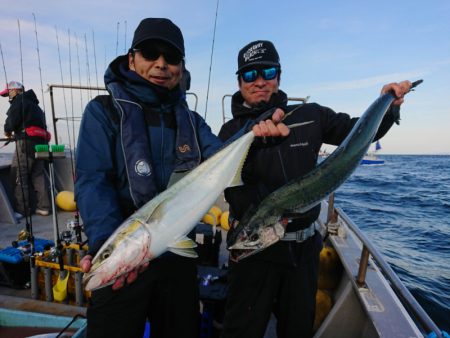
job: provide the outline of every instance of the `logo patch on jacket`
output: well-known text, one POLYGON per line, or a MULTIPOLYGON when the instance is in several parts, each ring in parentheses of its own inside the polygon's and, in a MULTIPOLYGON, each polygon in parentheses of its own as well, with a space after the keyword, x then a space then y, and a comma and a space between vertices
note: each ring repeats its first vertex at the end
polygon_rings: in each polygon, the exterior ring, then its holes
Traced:
POLYGON ((140 176, 150 176, 151 174, 151 169, 149 164, 144 160, 138 160, 135 165, 135 172, 140 176))
POLYGON ((186 145, 180 146, 179 145, 178 149, 181 153, 185 153, 191 151, 191 149, 189 145, 185 144, 186 145))
POLYGON ((297 147, 305 147, 309 146, 309 142, 305 141, 307 142, 302 142, 294 144, 290 144, 291 149, 292 148, 297 147))

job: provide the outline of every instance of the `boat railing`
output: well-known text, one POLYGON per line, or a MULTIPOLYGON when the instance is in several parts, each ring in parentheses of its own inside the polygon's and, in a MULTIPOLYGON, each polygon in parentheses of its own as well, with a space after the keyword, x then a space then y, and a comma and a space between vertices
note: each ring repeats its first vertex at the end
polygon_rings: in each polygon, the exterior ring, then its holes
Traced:
MULTIPOLYGON (((52 120, 54 135, 54 140, 55 144, 58 144, 58 133, 57 122, 60 120, 69 120, 73 122, 77 120, 81 120, 81 113, 76 116, 65 117, 57 116, 55 109, 54 89, 58 88, 63 90, 64 104, 66 99, 64 89, 74 90, 78 90, 97 91, 98 93, 106 91, 105 87, 88 86, 80 85, 74 85, 54 84, 50 84, 48 87, 50 95, 50 99, 52 116, 52 120)), ((67 111, 67 106, 66 109, 67 111)))
MULTIPOLYGON (((69 120, 73 122, 76 121, 81 121, 82 113, 76 116, 65 117, 57 116, 55 110, 54 89, 59 88, 57 89, 80 90, 93 91, 97 91, 98 93, 107 91, 105 87, 92 86, 80 85, 73 85, 53 84, 48 85, 50 96, 51 107, 52 115, 52 119, 55 143, 58 144, 58 135, 57 122, 60 120, 69 120)), ((198 96, 194 93, 190 92, 186 92, 186 97, 192 97, 194 101, 194 106, 193 110, 196 111, 198 103, 198 96)), ((64 97, 66 95, 63 93, 64 97)))
MULTIPOLYGON (((230 94, 225 94, 222 98, 222 122, 224 123, 233 117, 229 116, 226 114, 225 101, 228 98, 232 99, 232 95, 230 94)), ((290 97, 288 98, 288 102, 300 102, 303 104, 304 104, 309 100, 309 96, 308 96, 304 98, 296 97, 290 97)))
POLYGON ((397 275, 385 260, 382 255, 366 236, 341 208, 334 206, 334 193, 332 193, 329 198, 328 204, 327 225, 332 224, 336 224, 339 216, 345 222, 348 227, 361 242, 362 246, 361 258, 359 264, 358 274, 355 281, 357 286, 361 287, 365 285, 365 278, 369 262, 370 255, 372 257, 387 280, 391 283, 391 287, 407 309, 416 319, 425 330, 429 333, 434 332, 438 338, 443 338, 441 331, 401 281, 397 275))

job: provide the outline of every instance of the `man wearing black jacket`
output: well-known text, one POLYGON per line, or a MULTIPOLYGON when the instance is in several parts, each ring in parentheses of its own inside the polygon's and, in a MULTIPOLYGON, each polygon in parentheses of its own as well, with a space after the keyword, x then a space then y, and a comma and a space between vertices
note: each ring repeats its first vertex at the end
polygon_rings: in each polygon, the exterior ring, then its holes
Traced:
POLYGON ((4 135, 8 138, 14 138, 16 143, 16 148, 11 167, 16 172, 15 201, 15 215, 19 220, 24 215, 28 216, 32 214, 30 204, 35 191, 36 193, 36 213, 45 216, 49 215, 50 203, 46 183, 44 171, 44 162, 35 159, 35 145, 40 144, 47 144, 49 137, 49 132, 47 134, 44 114, 39 106, 39 102, 33 90, 29 90, 25 91, 23 86, 20 82, 14 81, 10 81, 0 95, 4 97, 9 96, 10 106, 7 112, 7 116, 4 127, 4 135))
MULTIPOLYGON (((284 239, 257 254, 236 264, 230 255, 229 290, 222 338, 240 337, 255 338, 263 337, 271 312, 276 316, 278 338, 311 337, 315 311, 315 297, 317 289, 319 254, 322 247, 322 238, 313 225, 319 214, 320 205, 306 212, 285 215, 289 221, 284 239)), ((314 123, 293 128, 288 137, 265 148, 252 148, 244 166, 242 178, 245 185, 226 189, 225 196, 230 206, 231 225, 239 220, 250 207, 256 208, 263 198, 292 179, 305 175, 315 167, 322 143, 338 145, 345 139, 358 119, 343 113, 337 113, 326 107, 313 103, 305 104, 283 121, 287 125, 310 121, 314 123)), ((278 54, 273 44, 269 41, 258 40, 250 43, 239 51, 237 70, 239 89, 232 97, 232 119, 222 126, 219 136, 224 142, 250 119, 254 119, 267 110, 276 107, 288 112, 297 106, 288 106, 286 94, 279 89, 281 67, 278 54)), ((382 138, 393 124, 399 122, 399 106, 411 86, 409 80, 384 86, 381 93, 392 91, 397 98, 385 116, 374 139, 382 138)), ((266 139, 269 146, 272 139, 266 139)))

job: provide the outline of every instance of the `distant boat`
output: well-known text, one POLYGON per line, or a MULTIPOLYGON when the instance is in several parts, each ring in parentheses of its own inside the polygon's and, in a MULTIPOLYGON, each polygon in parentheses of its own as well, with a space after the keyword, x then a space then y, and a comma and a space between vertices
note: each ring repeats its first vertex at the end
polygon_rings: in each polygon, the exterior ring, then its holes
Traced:
POLYGON ((378 140, 375 145, 375 150, 366 154, 361 161, 360 165, 382 165, 386 162, 383 160, 376 156, 376 153, 382 148, 378 140))

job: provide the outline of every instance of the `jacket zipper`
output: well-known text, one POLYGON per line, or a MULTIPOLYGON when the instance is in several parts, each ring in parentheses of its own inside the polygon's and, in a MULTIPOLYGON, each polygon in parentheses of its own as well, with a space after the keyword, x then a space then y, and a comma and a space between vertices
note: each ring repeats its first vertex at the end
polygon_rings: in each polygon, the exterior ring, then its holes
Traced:
POLYGON ((164 152, 164 132, 165 126, 164 119, 164 115, 161 111, 159 114, 160 115, 161 127, 161 150, 160 155, 162 178, 161 182, 166 182, 165 173, 164 152))

